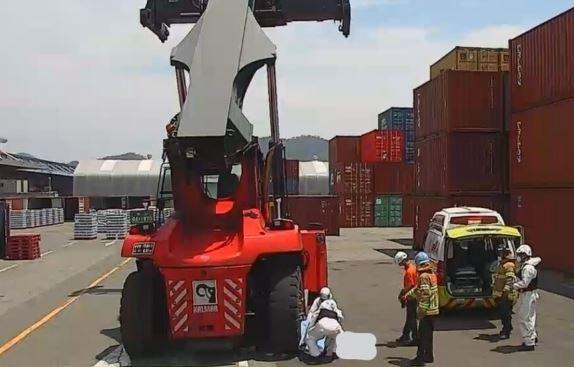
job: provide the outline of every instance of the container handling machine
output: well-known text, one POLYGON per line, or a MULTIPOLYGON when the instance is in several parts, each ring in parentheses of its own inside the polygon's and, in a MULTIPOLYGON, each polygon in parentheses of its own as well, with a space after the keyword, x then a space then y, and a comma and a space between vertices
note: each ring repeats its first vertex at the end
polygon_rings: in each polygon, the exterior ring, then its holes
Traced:
POLYGON ((269 352, 284 353, 295 351, 298 346, 301 320, 306 312, 306 305, 327 282, 326 243, 323 229, 303 231, 289 219, 285 186, 284 150, 279 133, 275 70, 276 48, 260 27, 281 26, 293 21, 340 21, 339 29, 346 37, 350 30, 350 2, 345 0, 148 0, 145 8, 140 11, 140 21, 163 41, 167 40, 170 24, 195 23, 194 27, 172 51, 171 63, 175 71, 181 110, 167 127, 167 138, 163 141, 164 155, 170 167, 161 174, 157 207, 162 208, 165 196, 170 196, 176 212, 164 224, 142 223, 132 227, 123 244, 121 256, 136 258, 137 270, 129 275, 124 283, 120 309, 121 336, 129 356, 138 357, 154 352, 168 340, 190 340, 197 345, 256 346, 269 352), (263 157, 251 124, 242 112, 244 96, 255 73, 262 67, 267 68, 271 137, 269 152, 263 157))

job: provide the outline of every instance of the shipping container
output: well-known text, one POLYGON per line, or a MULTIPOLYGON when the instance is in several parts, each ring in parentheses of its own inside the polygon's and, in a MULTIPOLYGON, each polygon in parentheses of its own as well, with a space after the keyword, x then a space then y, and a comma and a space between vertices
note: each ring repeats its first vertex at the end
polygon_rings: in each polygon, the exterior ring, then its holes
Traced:
POLYGON ((339 199, 335 196, 290 196, 288 199, 288 206, 291 219, 302 229, 313 229, 314 225, 319 224, 325 229, 327 235, 337 236, 340 234, 339 225, 339 199))
POLYGON ((368 163, 356 163, 339 163, 334 165, 330 168, 332 177, 331 178, 333 193, 338 194, 371 194, 373 190, 374 179, 373 174, 373 165, 368 163))
POLYGON ((494 210, 504 215, 505 202, 504 201, 504 195, 500 194, 486 195, 481 195, 470 193, 465 193, 464 195, 456 196, 442 196, 438 197, 424 196, 414 196, 414 225, 413 230, 414 248, 421 249, 424 243, 424 239, 427 231, 429 223, 435 213, 443 208, 464 206, 485 208, 494 210))
POLYGON ((373 204, 373 195, 341 195, 339 198, 339 223, 342 228, 373 227, 373 212, 374 209, 373 204))
POLYGON ((402 220, 403 226, 408 227, 413 227, 414 225, 415 216, 414 203, 414 196, 410 195, 404 195, 403 198, 403 208, 402 210, 403 216, 402 220))
POLYGON ((574 97, 574 8, 573 8, 510 41, 512 66, 511 72, 512 112, 520 112, 531 108, 574 97))
POLYGON ((297 195, 299 191, 299 160, 285 160, 286 175, 287 193, 290 195, 297 195))
POLYGON ((438 61, 430 67, 430 78, 433 79, 437 77, 447 70, 470 71, 508 71, 510 62, 509 50, 504 48, 488 48, 462 47, 458 46, 444 56, 438 61))
POLYGON ((415 134, 414 121, 413 108, 397 107, 392 107, 378 115, 378 122, 379 130, 399 130, 403 131, 404 140, 403 155, 403 161, 410 162, 414 161, 414 148, 415 134))
POLYGON ((403 212, 403 200, 402 196, 382 195, 377 195, 374 200, 374 227, 398 227, 402 226, 403 212))
POLYGON ((414 90, 414 111, 416 135, 416 140, 421 140, 430 135, 442 132, 460 132, 464 131, 485 132, 501 132, 504 127, 504 72, 478 72, 446 71, 436 78, 426 83, 414 90))
POLYGON ((341 163, 356 162, 360 161, 360 136, 336 136, 329 141, 329 164, 341 163))
POLYGON ((574 187, 574 171, 573 167, 574 149, 574 98, 552 104, 531 109, 518 113, 513 114, 510 133, 510 182, 512 188, 531 187, 574 187))
POLYGON ((360 143, 360 147, 361 161, 370 163, 381 162, 403 162, 404 136, 402 130, 374 130, 361 136, 360 143))
POLYGON ((411 194, 414 190, 414 164, 406 163, 394 163, 381 162, 373 164, 374 186, 374 194, 390 194, 394 193, 403 194, 411 194))
POLYGON ((511 191, 511 224, 523 226, 525 242, 532 246, 534 255, 543 258, 540 266, 572 274, 574 274, 574 262, 570 256, 572 248, 572 235, 571 231, 572 221, 572 209, 574 205, 574 189, 522 189, 511 191))
POLYGON ((502 191, 503 186, 502 181, 503 160, 502 143, 502 133, 451 133, 432 137, 417 143, 416 148, 417 152, 415 172, 415 194, 420 195, 443 195, 453 193, 469 191, 481 191, 485 192, 496 191, 502 191))

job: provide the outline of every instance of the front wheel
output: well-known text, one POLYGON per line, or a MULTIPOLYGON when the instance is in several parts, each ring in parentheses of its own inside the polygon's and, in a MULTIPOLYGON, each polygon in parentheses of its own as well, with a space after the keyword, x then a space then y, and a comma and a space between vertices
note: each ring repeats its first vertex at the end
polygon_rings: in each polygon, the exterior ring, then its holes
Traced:
POLYGON ((291 353, 297 351, 300 337, 300 326, 301 322, 304 317, 305 307, 301 268, 299 264, 291 263, 277 263, 273 271, 269 296, 268 312, 269 318, 268 333, 270 346, 274 352, 281 353, 291 353))

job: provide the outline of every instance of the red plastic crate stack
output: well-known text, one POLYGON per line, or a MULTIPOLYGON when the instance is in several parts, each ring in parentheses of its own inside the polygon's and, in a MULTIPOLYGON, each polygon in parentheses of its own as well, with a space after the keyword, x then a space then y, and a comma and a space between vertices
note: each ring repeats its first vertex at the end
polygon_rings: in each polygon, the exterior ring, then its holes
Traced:
POLYGON ((41 238, 39 234, 20 234, 16 235, 12 235, 8 238, 5 255, 7 260, 33 260, 40 257, 40 244, 41 238))
POLYGON ((511 55, 510 83, 512 114, 510 125, 509 153, 511 198, 510 209, 512 224, 523 226, 525 241, 532 246, 535 254, 543 258, 542 266, 574 275, 574 263, 565 256, 570 250, 570 210, 574 204, 574 171, 571 166, 574 153, 574 44, 574 9, 572 9, 510 41, 511 55))

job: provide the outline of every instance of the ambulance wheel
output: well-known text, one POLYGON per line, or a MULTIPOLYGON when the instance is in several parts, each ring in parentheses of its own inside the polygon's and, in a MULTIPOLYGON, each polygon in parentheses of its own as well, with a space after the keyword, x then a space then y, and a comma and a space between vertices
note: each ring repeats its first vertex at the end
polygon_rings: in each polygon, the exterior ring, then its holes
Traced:
POLYGON ((150 354, 154 349, 154 312, 153 297, 154 287, 147 284, 145 275, 140 272, 132 272, 126 279, 123 287, 120 308, 120 328, 122 340, 125 350, 131 358, 143 357, 150 354))
POLYGON ((272 352, 277 353, 292 353, 297 351, 300 337, 300 325, 304 316, 305 308, 305 304, 301 269, 299 264, 277 262, 271 277, 271 286, 269 295, 268 312, 268 341, 272 352))

